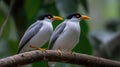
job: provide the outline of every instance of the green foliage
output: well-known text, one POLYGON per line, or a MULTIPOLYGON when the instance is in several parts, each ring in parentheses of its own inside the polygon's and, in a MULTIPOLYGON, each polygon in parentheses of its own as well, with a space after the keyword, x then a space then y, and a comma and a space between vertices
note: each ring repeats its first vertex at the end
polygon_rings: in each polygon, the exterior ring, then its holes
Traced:
MULTIPOLYGON (((16 29, 12 15, 9 19, 7 24, 4 30, 1 38, 0 39, 0 44, 1 48, 0 53, 0 58, 12 55, 16 53, 17 49, 16 46, 17 48, 17 41, 18 43, 17 39, 18 41, 17 36, 16 32, 17 34, 16 29)), ((1 5, 0 3, 0 16, 1 14, 0 19, 0 27, 2 27, 2 25, 6 18, 8 12, 8 8, 6 4, 2 1, 0 1, 1 5)))

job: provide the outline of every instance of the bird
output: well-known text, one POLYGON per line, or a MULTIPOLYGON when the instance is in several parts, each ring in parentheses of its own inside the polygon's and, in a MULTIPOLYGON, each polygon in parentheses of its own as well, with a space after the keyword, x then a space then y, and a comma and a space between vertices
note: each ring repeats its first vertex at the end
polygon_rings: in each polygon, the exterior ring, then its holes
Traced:
MULTIPOLYGON (((82 15, 78 13, 75 13, 68 15, 64 21, 56 27, 56 28, 51 36, 48 47, 49 50, 58 50, 59 49, 61 51, 71 51, 76 45, 79 41, 80 33, 80 24, 79 23, 80 21, 86 19, 84 20, 89 19, 90 19, 90 17, 83 15, 82 15)), ((48 61, 48 65, 52 65, 55 63, 49 62, 48 61)))
POLYGON ((53 31, 52 21, 53 22, 55 20, 62 20, 64 19, 58 16, 54 16, 50 14, 42 14, 44 15, 40 15, 37 21, 31 25, 29 27, 24 34, 20 41, 18 48, 18 52, 16 53, 21 53, 31 51, 29 50, 34 50, 30 47, 32 46, 34 48, 35 46, 35 48, 43 46, 49 39, 53 31))

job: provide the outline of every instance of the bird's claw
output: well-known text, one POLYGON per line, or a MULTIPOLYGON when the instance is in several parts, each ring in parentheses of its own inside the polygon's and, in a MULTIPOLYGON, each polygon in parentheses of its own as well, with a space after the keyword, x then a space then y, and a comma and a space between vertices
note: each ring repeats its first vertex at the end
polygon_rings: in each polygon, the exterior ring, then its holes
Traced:
POLYGON ((30 45, 30 48, 33 48, 37 50, 40 50, 44 53, 46 53, 46 49, 44 48, 40 48, 30 45))
POLYGON ((73 54, 73 52, 69 50, 68 53, 73 54))
POLYGON ((47 49, 43 48, 40 48, 30 45, 30 48, 33 48, 37 50, 45 51, 47 49))
POLYGON ((60 49, 59 47, 57 50, 59 55, 60 55, 61 57, 62 53, 60 49))

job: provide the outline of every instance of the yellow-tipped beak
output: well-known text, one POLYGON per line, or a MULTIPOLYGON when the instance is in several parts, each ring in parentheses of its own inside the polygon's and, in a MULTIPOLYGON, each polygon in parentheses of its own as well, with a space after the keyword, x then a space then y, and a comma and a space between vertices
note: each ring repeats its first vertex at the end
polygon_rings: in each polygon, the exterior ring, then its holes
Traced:
POLYGON ((88 16, 83 15, 79 18, 82 20, 89 20, 91 18, 88 16))
POLYGON ((63 20, 63 18, 57 16, 52 16, 54 17, 50 19, 54 20, 63 20))

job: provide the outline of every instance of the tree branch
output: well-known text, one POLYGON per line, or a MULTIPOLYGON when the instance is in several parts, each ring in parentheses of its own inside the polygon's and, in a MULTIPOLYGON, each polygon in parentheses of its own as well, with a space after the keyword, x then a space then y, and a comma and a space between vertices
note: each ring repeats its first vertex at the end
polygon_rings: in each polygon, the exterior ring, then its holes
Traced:
POLYGON ((73 53, 63 52, 59 53, 58 51, 54 50, 48 50, 44 51, 37 50, 33 51, 27 52, 12 56, 6 58, 0 59, 0 66, 3 67, 11 67, 21 65, 23 65, 35 62, 46 61, 50 61, 63 62, 68 63, 81 65, 85 65, 93 67, 95 66, 98 67, 120 67, 120 62, 110 60, 101 58, 100 57, 96 57, 88 55, 77 53, 73 53))

